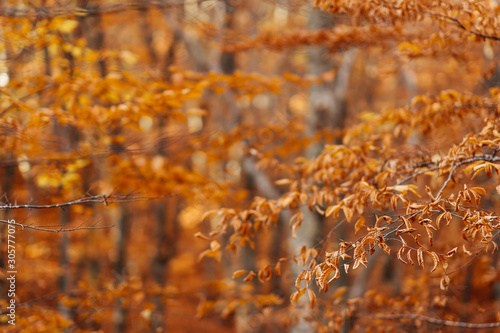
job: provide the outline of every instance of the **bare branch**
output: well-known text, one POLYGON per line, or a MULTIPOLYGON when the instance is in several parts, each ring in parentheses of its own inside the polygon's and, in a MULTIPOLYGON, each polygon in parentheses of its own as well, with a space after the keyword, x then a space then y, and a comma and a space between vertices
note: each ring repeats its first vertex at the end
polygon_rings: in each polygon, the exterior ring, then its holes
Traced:
POLYGON ((103 195, 87 196, 72 200, 60 203, 39 205, 33 204, 12 204, 0 205, 0 210, 15 209, 38 209, 61 208, 76 205, 82 204, 93 203, 102 203, 106 205, 110 203, 131 202, 142 201, 146 201, 159 199, 166 198, 177 194, 172 194, 168 195, 151 197, 143 196, 136 196, 132 194, 124 195, 112 195, 103 195))

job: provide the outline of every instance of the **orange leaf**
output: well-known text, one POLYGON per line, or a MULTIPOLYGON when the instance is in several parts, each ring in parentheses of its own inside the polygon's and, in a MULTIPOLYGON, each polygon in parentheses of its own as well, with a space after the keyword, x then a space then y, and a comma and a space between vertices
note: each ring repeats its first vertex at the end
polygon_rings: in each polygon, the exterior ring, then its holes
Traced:
POLYGON ((487 193, 485 189, 481 187, 473 187, 469 189, 472 191, 473 191, 478 194, 482 195, 486 195, 487 193))
POLYGON ((341 296, 346 292, 348 288, 345 286, 338 288, 335 292, 331 297, 332 298, 337 298, 341 296))
POLYGON ((434 272, 436 269, 438 265, 439 261, 439 256, 434 252, 426 251, 427 254, 432 258, 434 266, 433 267, 431 270, 431 272, 434 272))
POLYGON ((234 272, 232 276, 232 279, 235 279, 247 273, 247 270, 238 270, 234 272))
POLYGON ((314 292, 310 289, 307 289, 308 294, 310 301, 311 308, 314 308, 316 301, 316 296, 314 292))
POLYGON ((336 219, 341 208, 341 205, 335 205, 327 208, 325 213, 325 217, 327 217, 333 214, 333 218, 336 219))
POLYGON ((364 226, 365 222, 365 220, 363 216, 362 217, 361 216, 357 222, 356 221, 355 228, 355 234, 357 234, 360 229, 364 226))
POLYGON ((254 279, 252 278, 257 274, 252 271, 250 271, 248 275, 244 278, 244 282, 250 282, 254 279))
POLYGON ((274 271, 276 276, 279 277, 281 276, 281 270, 280 265, 281 267, 281 261, 277 261, 279 262, 275 265, 275 267, 274 271))
POLYGON ((343 206, 342 209, 348 222, 350 222, 352 218, 353 214, 353 210, 350 208, 346 206, 343 206))

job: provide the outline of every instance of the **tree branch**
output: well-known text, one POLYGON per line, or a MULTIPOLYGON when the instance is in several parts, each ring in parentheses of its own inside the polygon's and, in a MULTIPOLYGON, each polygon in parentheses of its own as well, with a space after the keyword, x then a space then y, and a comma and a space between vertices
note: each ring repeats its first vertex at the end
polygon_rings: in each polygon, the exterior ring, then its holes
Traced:
POLYGON ((175 195, 175 194, 166 195, 162 196, 151 197, 141 196, 134 196, 130 194, 124 195, 106 195, 102 194, 104 195, 86 196, 72 200, 60 203, 39 205, 33 204, 10 204, 0 205, 0 210, 17 209, 38 209, 61 208, 80 204, 93 203, 102 203, 106 205, 110 203, 128 202, 145 201, 160 199, 168 197, 175 195))
MULTIPOLYGON (((72 200, 60 203, 40 205, 32 204, 9 204, 0 205, 0 210, 19 209, 40 209, 63 208, 70 206, 91 203, 102 203, 106 205, 113 203, 128 202, 145 201, 159 199, 169 197, 176 194, 153 197, 135 196, 131 194, 125 195, 104 195, 86 196, 72 200)), ((56 233, 80 230, 108 229, 114 227, 114 225, 108 226, 97 226, 100 220, 89 226, 83 226, 87 221, 83 222, 77 226, 72 228, 65 228, 64 226, 58 225, 37 226, 34 224, 25 224, 17 222, 13 220, 0 220, 0 223, 4 223, 17 226, 21 228, 21 230, 30 229, 41 231, 52 232, 56 233)))
POLYGON ((72 228, 64 228, 59 225, 49 226, 35 226, 34 224, 26 225, 21 223, 5 220, 0 220, 0 223, 4 223, 17 226, 21 228, 21 230, 28 229, 34 229, 32 230, 51 232, 55 233, 72 231, 83 230, 106 229, 113 228, 115 225, 107 226, 95 226, 99 221, 90 226, 86 227, 82 226, 85 222, 82 223, 76 227, 72 228))

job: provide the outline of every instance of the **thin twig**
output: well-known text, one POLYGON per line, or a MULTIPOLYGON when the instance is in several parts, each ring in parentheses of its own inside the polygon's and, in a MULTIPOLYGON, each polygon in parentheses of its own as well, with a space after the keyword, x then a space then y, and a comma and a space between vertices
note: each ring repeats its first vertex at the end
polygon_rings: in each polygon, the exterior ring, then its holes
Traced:
POLYGON ((39 205, 33 204, 12 204, 0 205, 0 210, 17 209, 40 209, 61 208, 76 205, 90 203, 102 203, 107 205, 109 203, 132 202, 153 200, 165 198, 175 195, 174 193, 169 195, 158 196, 152 197, 143 196, 125 195, 99 195, 83 197, 78 199, 68 201, 60 203, 39 205))
POLYGON ((452 170, 450 170, 448 177, 440 189, 435 197, 436 197, 436 201, 440 199, 443 192, 450 182, 456 169, 457 169, 459 165, 458 164, 453 166, 452 170))

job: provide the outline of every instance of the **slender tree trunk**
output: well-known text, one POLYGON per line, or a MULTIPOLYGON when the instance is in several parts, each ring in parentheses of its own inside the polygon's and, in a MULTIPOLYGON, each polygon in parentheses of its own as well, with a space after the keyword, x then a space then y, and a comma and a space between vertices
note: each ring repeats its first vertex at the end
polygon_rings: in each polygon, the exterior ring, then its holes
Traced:
MULTIPOLYGON (((317 131, 327 127, 334 130, 341 130, 344 126, 347 111, 345 101, 349 80, 357 51, 353 49, 344 52, 343 60, 338 69, 335 80, 311 87, 310 94, 310 110, 308 114, 306 134, 313 136, 317 131)), ((304 215, 304 222, 297 234, 297 238, 293 240, 291 249, 292 253, 300 246, 313 247, 320 240, 319 235, 329 234, 327 230, 321 230, 321 225, 326 226, 322 217, 304 207, 302 211, 304 215)), ((309 55, 309 73, 316 76, 333 69, 334 65, 331 59, 327 56, 325 47, 318 47, 310 50, 309 55)), ((309 26, 311 30, 325 29, 332 28, 336 20, 330 15, 311 8, 309 26)), ((307 158, 315 158, 322 150, 324 142, 319 142, 308 147, 305 153, 307 158)), ((291 331, 295 333, 308 332, 313 331, 313 326, 301 318, 298 324, 291 331)), ((306 314, 308 305, 307 297, 302 297, 298 305, 298 312, 306 314)), ((345 235, 344 224, 338 230, 338 234, 334 235, 335 239, 343 239, 345 235)), ((348 284, 343 274, 335 285, 339 286, 348 284)), ((298 276, 302 270, 300 267, 295 266, 294 276, 298 276)), ((341 143, 339 138, 336 143, 341 143)))
MULTIPOLYGON (((70 286, 70 280, 71 278, 69 272, 68 249, 70 245, 70 242, 68 238, 68 233, 63 233, 60 235, 59 246, 59 263, 60 273, 58 279, 58 291, 62 294, 66 294, 70 286)), ((60 225, 64 227, 68 224, 70 220, 69 207, 61 209, 60 220, 60 225)), ((59 302, 59 310, 62 315, 67 318, 71 318, 70 310, 66 306, 59 302)))
MULTIPOLYGON (((178 213, 179 201, 179 197, 172 197, 153 204, 154 217, 156 222, 156 253, 152 263, 153 277, 156 283, 161 287, 165 287, 168 277, 168 267, 169 263, 176 253, 177 242, 180 233, 177 219, 178 213)), ((166 306, 163 301, 161 295, 157 295, 154 301, 156 307, 152 317, 152 330, 156 332, 159 331, 168 331, 167 310, 166 306)), ((159 141, 157 155, 167 159, 168 154, 166 148, 168 143, 166 138, 162 136, 164 138, 159 141)), ((159 132, 164 134, 166 127, 164 117, 160 116, 158 122, 159 132)))
MULTIPOLYGON (((127 246, 130 236, 130 215, 129 215, 127 203, 117 205, 116 212, 118 215, 117 228, 118 230, 116 242, 117 256, 117 260, 115 264, 115 273, 121 281, 127 278, 127 246)), ((126 331, 127 310, 123 305, 121 298, 116 300, 114 312, 114 332, 121 333, 126 331)))

